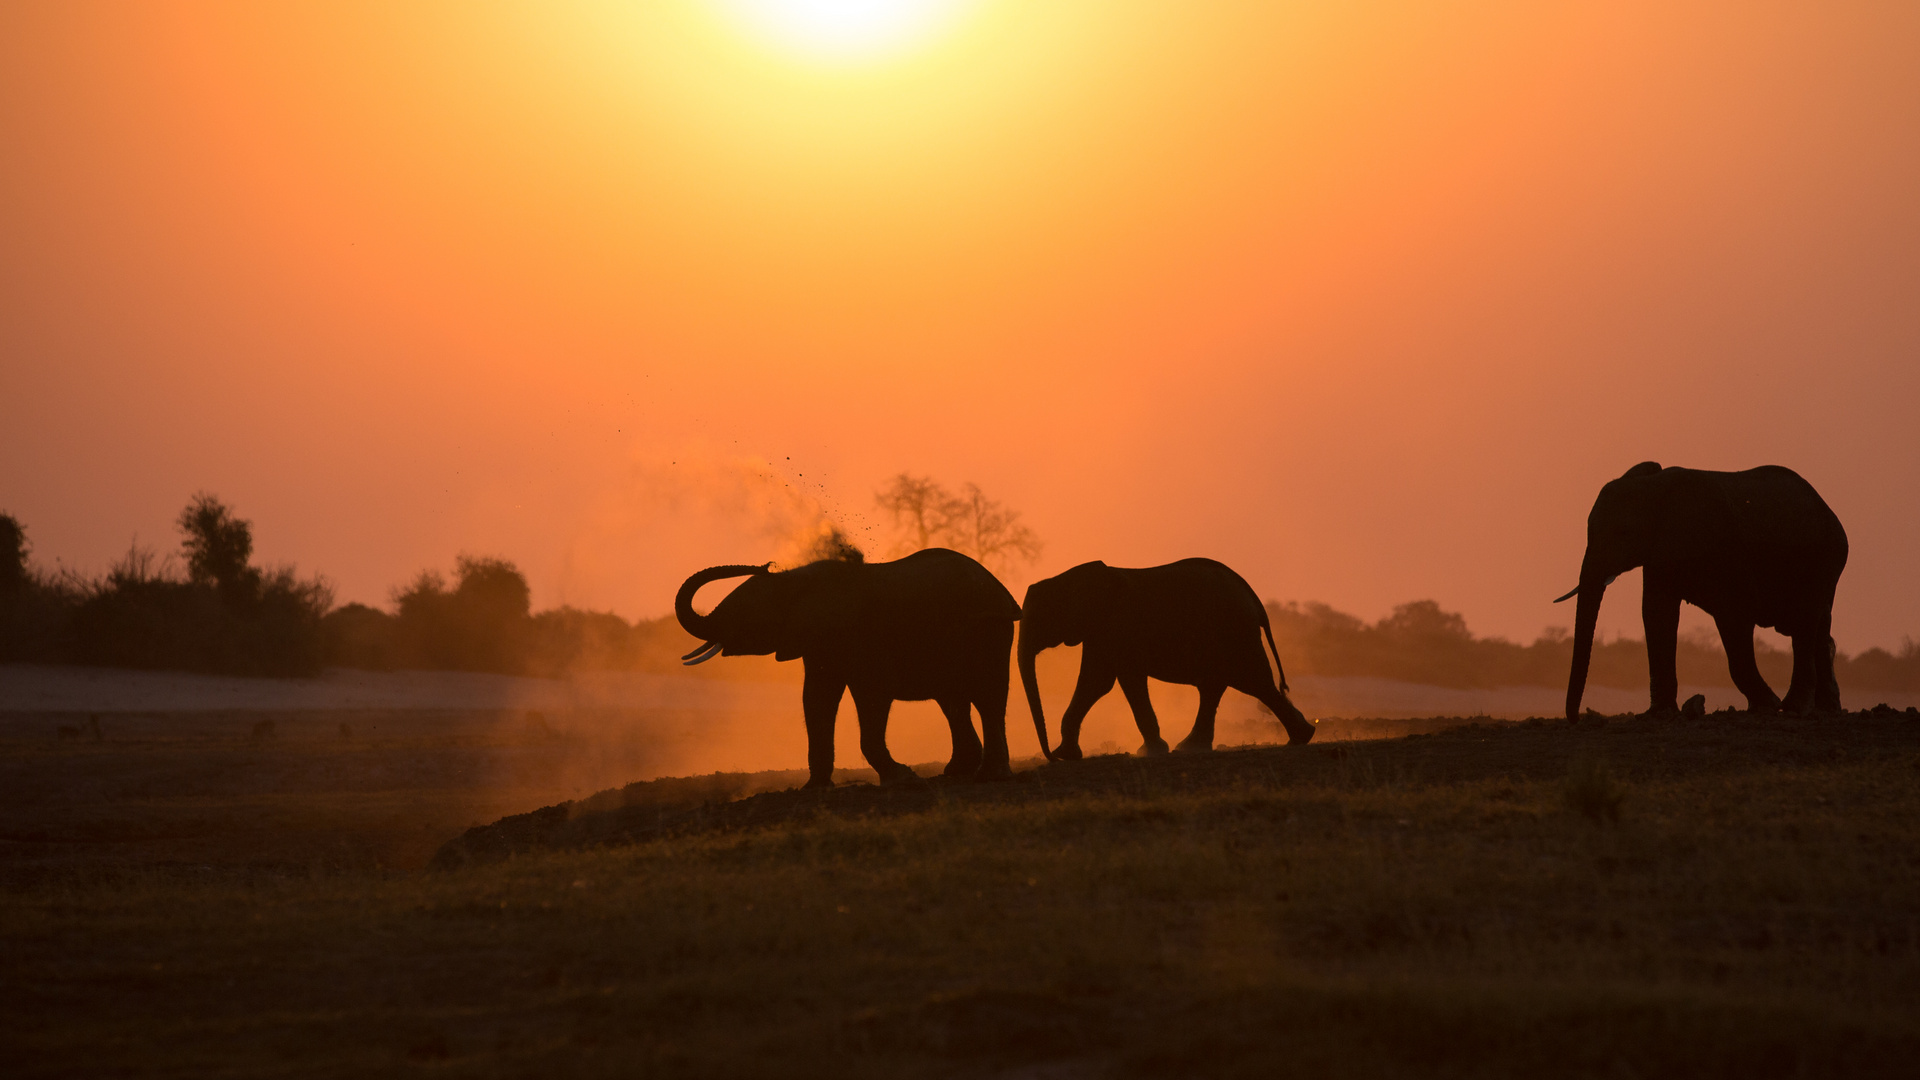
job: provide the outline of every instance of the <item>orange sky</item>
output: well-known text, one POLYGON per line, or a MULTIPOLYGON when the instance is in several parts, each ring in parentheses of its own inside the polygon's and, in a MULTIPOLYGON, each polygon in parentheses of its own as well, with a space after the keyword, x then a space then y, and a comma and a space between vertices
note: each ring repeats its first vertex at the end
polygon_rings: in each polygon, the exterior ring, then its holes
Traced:
MULTIPOLYGON (((1370 618, 1421 596, 1464 612, 1475 630, 1525 639, 1572 614, 1546 602, 1572 585, 1598 485, 1644 458, 1713 469, 1786 463, 1822 490, 1853 538, 1835 629, 1846 650, 1920 634, 1920 62, 1920 7, 1899 4, 1162 2, 982 0, 921 48, 866 65, 831 67, 747 35, 706 1, 326 4, 7 4, 0 17, 0 504, 26 522, 40 561, 99 570, 133 538, 171 546, 171 519, 195 489, 213 490, 254 521, 260 556, 326 572, 345 598, 379 602, 390 586, 463 550, 508 555, 529 572, 539 607, 564 601, 651 617, 691 569, 777 553, 751 477, 767 461, 861 535, 878 482, 902 468, 980 485, 1019 508, 1049 545, 1036 576, 1094 557, 1132 566, 1209 553, 1276 598, 1320 598, 1370 618)), ((1638 633, 1637 582, 1610 593, 1602 626, 1638 633)))

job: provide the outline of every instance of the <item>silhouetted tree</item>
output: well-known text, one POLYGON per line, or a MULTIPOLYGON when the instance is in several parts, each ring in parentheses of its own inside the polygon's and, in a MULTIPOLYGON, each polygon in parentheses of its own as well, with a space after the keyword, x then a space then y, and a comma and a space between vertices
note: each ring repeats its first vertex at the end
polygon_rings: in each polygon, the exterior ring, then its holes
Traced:
POLYGON ((1002 571, 1015 562, 1032 563, 1039 558, 1044 546, 1032 529, 1019 521, 1020 514, 1001 503, 987 498, 977 484, 969 482, 963 486, 950 534, 956 538, 955 549, 970 555, 991 568, 1002 571))
POLYGON ((31 549, 24 526, 10 514, 0 514, 0 661, 57 661, 65 658, 69 650, 72 613, 79 599, 75 581, 68 575, 49 577, 34 573, 27 561, 31 549))
POLYGON ((1020 513, 986 496, 978 485, 968 481, 957 495, 929 477, 916 477, 904 472, 895 476, 875 496, 876 505, 889 514, 899 536, 894 553, 903 554, 933 546, 945 546, 969 555, 988 567, 1003 571, 1016 562, 1032 563, 1038 558, 1044 546, 1032 529, 1019 521, 1020 513))
POLYGON ((30 580, 27 565, 27 557, 30 549, 24 528, 18 520, 10 514, 0 513, 0 595, 14 595, 24 590, 30 580))
POLYGON ((903 471, 891 479, 875 496, 876 505, 888 513, 901 537, 894 554, 905 554, 943 543, 960 508, 958 501, 941 485, 929 477, 916 477, 903 471))
POLYGON ((189 580, 195 584, 215 586, 228 602, 242 602, 258 593, 262 575, 249 565, 253 546, 250 522, 236 518, 231 509, 210 494, 203 492, 195 495, 179 516, 177 523, 183 535, 183 546, 188 558, 189 580))

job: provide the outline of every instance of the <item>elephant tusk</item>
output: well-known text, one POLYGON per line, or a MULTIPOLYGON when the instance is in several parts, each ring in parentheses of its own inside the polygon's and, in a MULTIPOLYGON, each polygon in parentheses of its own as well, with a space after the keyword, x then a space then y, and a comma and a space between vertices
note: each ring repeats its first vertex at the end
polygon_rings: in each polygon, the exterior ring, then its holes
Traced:
POLYGON ((690 666, 701 664, 719 654, 723 646, 717 642, 709 642, 682 657, 683 665, 690 666))
MULTIPOLYGON (((1553 603, 1560 603, 1577 595, 1581 589, 1577 586, 1572 590, 1560 597, 1555 599, 1553 603)), ((1608 587, 1617 580, 1618 574, 1609 577, 1606 581, 1602 583, 1602 588, 1608 587)))

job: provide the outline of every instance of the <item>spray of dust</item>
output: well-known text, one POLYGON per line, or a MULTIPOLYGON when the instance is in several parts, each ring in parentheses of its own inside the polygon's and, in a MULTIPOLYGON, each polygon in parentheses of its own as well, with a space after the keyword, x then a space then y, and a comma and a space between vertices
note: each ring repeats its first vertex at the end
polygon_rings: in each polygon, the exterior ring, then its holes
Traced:
MULTIPOLYGON (((639 452, 574 532, 557 591, 561 603, 570 595, 638 597, 623 606, 626 618, 655 619, 663 656, 675 657, 697 646, 669 617, 673 593, 688 574, 710 565, 768 563, 782 570, 826 558, 858 560, 878 543, 872 522, 845 510, 828 483, 791 463, 685 447, 674 452, 639 452)), ((496 734, 501 743, 521 747, 528 767, 515 778, 567 799, 653 777, 805 768, 806 744, 800 706, 801 663, 775 663, 771 657, 726 657, 689 669, 672 662, 650 671, 576 671, 557 679, 517 679, 496 734)), ((909 761, 946 758, 946 727, 935 706, 897 706, 889 742, 909 761), (941 735, 938 746, 922 746, 921 730, 941 735)), ((851 701, 844 701, 836 735, 838 761, 845 767, 862 768, 851 701)), ((702 608, 717 602, 734 583, 719 582, 701 594, 702 608)))
POLYGON ((654 618, 669 612, 673 593, 685 576, 703 567, 723 563, 771 563, 782 569, 850 550, 876 551, 882 540, 879 524, 859 509, 871 500, 865 489, 845 493, 827 479, 790 462, 694 450, 636 453, 618 482, 604 492, 574 530, 555 590, 562 603, 570 596, 614 597, 617 610, 629 618, 654 618))

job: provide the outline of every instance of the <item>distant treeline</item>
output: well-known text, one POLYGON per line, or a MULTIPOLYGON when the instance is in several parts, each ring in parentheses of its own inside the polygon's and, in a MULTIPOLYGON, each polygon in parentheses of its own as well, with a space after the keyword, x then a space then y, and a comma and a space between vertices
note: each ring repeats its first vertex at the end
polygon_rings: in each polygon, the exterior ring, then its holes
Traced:
POLYGON ((435 571, 424 571, 393 596, 392 612, 353 602, 331 612, 321 622, 323 646, 329 665, 377 670, 413 669, 471 671, 547 676, 585 670, 686 671, 678 659, 695 643, 671 616, 631 624, 615 614, 563 607, 533 613, 526 579, 510 561, 461 556, 451 583, 435 571))
MULTIPOLYGON (((707 678, 798 678, 797 665, 775 665, 768 657, 685 669, 678 659, 694 643, 671 616, 631 624, 616 614, 565 607, 533 613, 526 578, 511 562, 498 558, 461 556, 451 578, 426 570, 393 593, 389 610, 352 602, 336 609, 324 579, 299 577, 292 567, 262 568, 252 565, 252 527, 212 496, 200 495, 178 517, 184 561, 136 548, 98 579, 33 570, 25 531, 15 519, 0 513, 0 659, 254 675, 310 675, 330 666, 380 670, 448 670, 550 676, 578 670, 688 672, 707 678)), ((1573 644, 1567 631, 1552 628, 1528 645, 1472 635, 1462 616, 1427 600, 1402 605, 1374 624, 1319 603, 1268 603, 1276 642, 1289 675, 1368 676, 1457 688, 1566 684, 1573 644)), ((1897 655, 1877 647, 1837 660, 1842 691, 1920 691, 1920 648, 1909 638, 1897 655)), ((1595 644, 1590 681, 1599 685, 1644 689, 1649 679, 1643 642, 1623 638, 1595 644)), ((1678 643, 1678 674, 1683 685, 1732 686, 1717 637, 1686 635, 1678 643)), ((1756 661, 1769 682, 1783 692, 1791 676, 1791 654, 1756 641, 1756 661)))
MULTIPOLYGON (((1474 637, 1460 614, 1443 610, 1435 601, 1425 600, 1401 605, 1389 616, 1371 624, 1321 603, 1268 603, 1276 643, 1289 675, 1370 676, 1448 687, 1565 686, 1571 664, 1572 640, 1569 631, 1552 627, 1527 646, 1496 637, 1474 637)), ((1908 638, 1898 655, 1876 647, 1853 656, 1838 654, 1835 671, 1842 689, 1920 691, 1920 646, 1908 638)), ((1625 637, 1595 643, 1589 680, 1593 684, 1632 689, 1648 686, 1649 674, 1644 641, 1625 637)), ((1679 639, 1676 660, 1679 681, 1687 686, 1733 687, 1718 635, 1689 633, 1679 639)), ((1792 653, 1757 638, 1755 659, 1763 676, 1781 693, 1791 680, 1792 653)))
POLYGON ((37 572, 29 564, 26 532, 16 519, 0 513, 0 659, 256 675, 303 675, 317 672, 325 663, 320 634, 321 619, 332 606, 332 594, 323 579, 298 577, 291 567, 262 568, 252 565, 252 529, 216 499, 197 495, 178 517, 185 565, 136 546, 99 578, 37 572))

